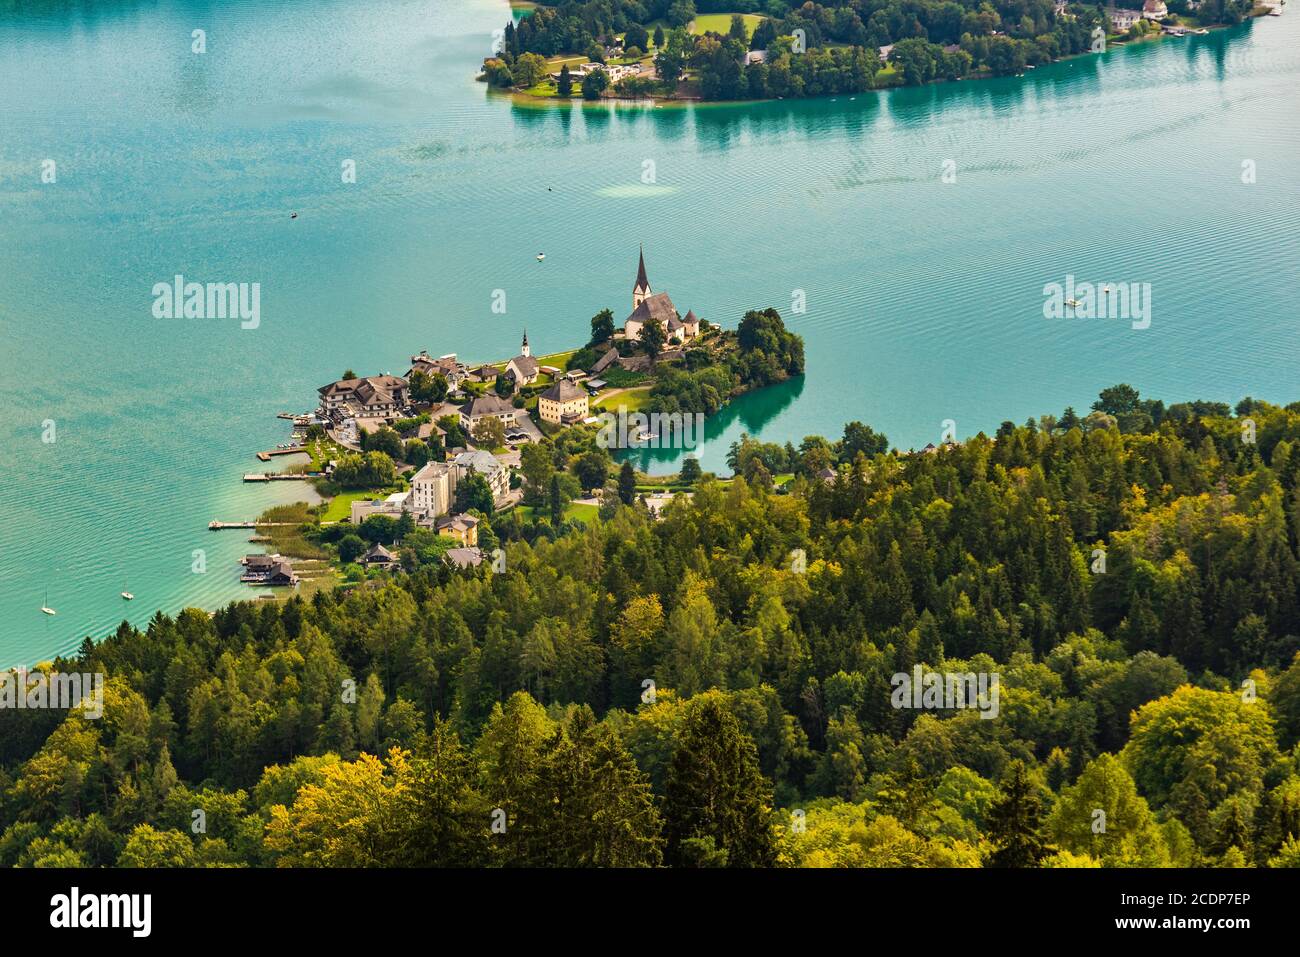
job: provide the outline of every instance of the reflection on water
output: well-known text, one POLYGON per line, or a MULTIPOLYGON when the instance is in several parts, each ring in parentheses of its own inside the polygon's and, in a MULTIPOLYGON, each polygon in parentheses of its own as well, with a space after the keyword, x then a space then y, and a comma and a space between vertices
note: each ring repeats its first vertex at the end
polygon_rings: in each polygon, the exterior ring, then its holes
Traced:
MULTIPOLYGON (((742 395, 731 402, 715 415, 705 419, 704 443, 713 443, 732 436, 727 444, 738 439, 741 431, 753 435, 760 433, 764 426, 792 404, 804 390, 805 376, 799 376, 783 383, 742 395)), ((647 448, 630 449, 617 455, 618 460, 630 460, 638 470, 651 474, 665 474, 678 471, 682 461, 691 450, 671 448, 647 448)), ((715 470, 723 468, 722 462, 716 462, 709 466, 715 470)))

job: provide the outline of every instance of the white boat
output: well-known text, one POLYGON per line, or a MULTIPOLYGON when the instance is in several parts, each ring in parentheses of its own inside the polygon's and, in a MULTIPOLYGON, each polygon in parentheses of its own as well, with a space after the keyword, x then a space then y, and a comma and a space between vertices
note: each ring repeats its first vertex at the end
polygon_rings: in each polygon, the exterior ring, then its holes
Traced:
POLYGON ((1071 298, 1064 301, 1065 305, 1072 308, 1081 305, 1081 301, 1076 299, 1071 298))
POLYGON ((537 261, 543 261, 545 258, 545 254, 540 252, 536 256, 537 261))
POLYGON ((41 608, 42 613, 52 616, 58 614, 55 610, 48 606, 48 589, 46 589, 45 596, 45 603, 41 608))
POLYGON ((124 579, 124 589, 121 593, 121 597, 125 600, 129 601, 134 599, 135 596, 127 589, 127 583, 124 579))

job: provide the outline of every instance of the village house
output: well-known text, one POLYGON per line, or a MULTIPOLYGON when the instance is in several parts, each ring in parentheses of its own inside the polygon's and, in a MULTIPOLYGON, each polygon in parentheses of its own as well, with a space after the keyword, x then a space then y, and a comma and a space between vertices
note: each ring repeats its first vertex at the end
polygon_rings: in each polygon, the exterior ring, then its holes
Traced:
POLYGON ((509 401, 495 395, 475 397, 471 402, 459 409, 460 420, 464 429, 472 435, 475 426, 485 418, 496 418, 507 428, 515 423, 520 410, 516 409, 509 401))
MULTIPOLYGON (((637 76, 642 72, 639 64, 622 65, 601 63, 591 61, 571 66, 569 74, 574 83, 579 82, 588 75, 597 71, 605 72, 611 85, 630 76, 637 76)), ((559 79, 561 72, 557 70, 549 74, 552 79, 559 79)), ((621 52, 606 53, 610 58, 622 55, 621 52)))
POLYGON ((1145 0, 1142 11, 1142 18, 1158 22, 1164 19, 1168 14, 1166 3, 1162 0, 1145 0))
MULTIPOLYGON (((648 281, 642 250, 632 296, 633 310, 624 323, 623 335, 627 340, 636 341, 640 339, 643 328, 650 323, 658 323, 664 328, 666 342, 675 340, 684 343, 699 335, 699 319, 690 310, 683 320, 666 292, 654 293, 648 281)), ((593 374, 601 370, 593 366, 593 374)))
POLYGON ((325 417, 337 420, 342 417, 374 419, 390 422, 404 414, 409 405, 409 388, 407 380, 397 376, 383 375, 379 376, 339 380, 317 390, 321 398, 320 408, 325 417))
POLYGON ((460 514, 453 516, 447 516, 437 519, 434 525, 437 534, 455 539, 464 547, 477 547, 479 519, 469 514, 460 514))
POLYGON ((245 571, 240 577, 241 582, 258 585, 277 586, 296 586, 299 582, 299 578, 293 570, 291 563, 278 554, 276 555, 250 555, 241 560, 245 567, 245 571))
POLYGON ((521 354, 511 359, 506 365, 505 374, 513 379, 516 391, 522 386, 531 384, 537 380, 540 374, 540 366, 537 360, 531 354, 528 338, 525 329, 521 346, 521 354))
POLYGON ((456 568, 473 568, 479 566, 483 560, 483 555, 481 550, 475 547, 453 548, 448 550, 443 557, 446 563, 456 568))
POLYGON ((583 421, 588 415, 588 393, 569 379, 561 379, 539 395, 538 402, 538 412, 542 421, 560 425, 571 425, 583 421))
POLYGON ((460 453, 455 456, 452 463, 458 468, 457 482, 463 481, 470 473, 476 473, 486 479, 495 500, 502 500, 509 490, 509 471, 492 453, 482 450, 474 450, 460 453))
POLYGON ((431 377, 435 375, 442 375, 446 380, 450 389, 454 390, 458 388, 468 373, 467 367, 458 361, 456 354, 448 354, 435 359, 430 357, 426 351, 411 357, 411 366, 406 376, 408 381, 417 370, 431 377))
POLYGON ((432 421, 430 422, 421 422, 417 427, 415 437, 427 443, 434 438, 441 440, 445 439, 446 431, 432 421))
POLYGON ((265 584, 271 586, 297 586, 300 580, 298 575, 294 572, 290 563, 286 561, 279 561, 267 574, 264 580, 265 584))
POLYGON ((1107 8, 1106 15, 1114 32, 1126 32, 1142 18, 1142 11, 1120 8, 1107 8))
POLYGON ((619 359, 619 351, 615 348, 611 347, 606 349, 597 361, 588 370, 592 376, 598 376, 619 359))
POLYGON ((396 556, 381 544, 375 544, 361 556, 360 562, 368 567, 377 568, 391 568, 397 561, 396 556))

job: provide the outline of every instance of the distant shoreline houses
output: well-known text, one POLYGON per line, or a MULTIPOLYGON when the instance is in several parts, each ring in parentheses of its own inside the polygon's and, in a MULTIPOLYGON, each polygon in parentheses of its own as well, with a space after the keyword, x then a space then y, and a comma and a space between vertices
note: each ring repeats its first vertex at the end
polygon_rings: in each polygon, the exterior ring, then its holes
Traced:
POLYGON ((1126 32, 1143 19, 1158 23, 1162 22, 1168 15, 1168 10, 1164 0, 1145 0, 1141 9, 1107 7, 1105 12, 1112 29, 1117 32, 1126 32))

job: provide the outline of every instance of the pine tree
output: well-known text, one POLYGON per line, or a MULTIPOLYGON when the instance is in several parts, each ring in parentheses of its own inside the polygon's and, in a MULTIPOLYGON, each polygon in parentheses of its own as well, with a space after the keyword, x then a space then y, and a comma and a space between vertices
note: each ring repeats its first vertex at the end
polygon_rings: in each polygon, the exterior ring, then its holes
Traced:
POLYGON ((450 724, 435 716, 433 728, 421 753, 411 764, 397 813, 401 826, 398 830, 401 839, 391 866, 430 867, 466 867, 483 865, 488 859, 490 810, 487 801, 474 785, 478 769, 450 724))
POLYGON ((648 781, 613 730, 597 722, 589 706, 575 708, 563 730, 557 732, 546 745, 544 760, 535 784, 534 806, 543 814, 537 823, 546 836, 542 844, 545 860, 532 863, 570 867, 631 867, 658 866, 662 860, 660 822, 648 781))
POLYGON ((559 476, 557 474, 552 476, 549 491, 549 502, 550 518, 552 526, 558 528, 563 520, 564 505, 559 476))
POLYGON ((989 867, 1014 868, 1036 867, 1052 850, 1042 836, 1042 806, 1021 760, 1011 764, 1009 779, 1003 787, 1003 796, 990 806, 986 816, 986 834, 996 847, 986 862, 989 867))
POLYGON ((776 861, 775 836, 771 820, 770 786, 759 769, 755 745, 716 694, 706 694, 691 705, 668 769, 665 786, 665 811, 666 861, 672 866, 688 866, 696 857, 691 853, 692 841, 712 839, 714 849, 725 852, 728 867, 771 867, 776 861))
POLYGON ((636 478, 635 471, 630 461, 626 461, 621 465, 618 481, 618 497, 626 505, 632 505, 636 496, 636 478))

